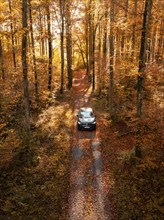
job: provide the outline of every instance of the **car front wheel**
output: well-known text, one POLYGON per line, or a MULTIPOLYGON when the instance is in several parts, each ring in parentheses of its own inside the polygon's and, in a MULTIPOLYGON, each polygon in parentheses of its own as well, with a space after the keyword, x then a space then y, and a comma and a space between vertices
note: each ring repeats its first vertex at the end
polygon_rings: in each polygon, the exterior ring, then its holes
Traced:
POLYGON ((79 124, 77 127, 79 131, 81 130, 81 126, 79 124))

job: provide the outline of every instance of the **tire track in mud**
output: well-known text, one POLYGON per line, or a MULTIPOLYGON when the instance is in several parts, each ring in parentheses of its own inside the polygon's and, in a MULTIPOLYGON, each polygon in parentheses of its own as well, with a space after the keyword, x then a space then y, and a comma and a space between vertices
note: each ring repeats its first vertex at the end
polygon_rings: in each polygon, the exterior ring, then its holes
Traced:
MULTIPOLYGON (((92 132, 90 131, 78 131, 75 124, 73 129, 72 148, 72 160, 70 180, 70 185, 69 210, 69 220, 105 220, 109 219, 105 212, 105 207, 104 203, 106 194, 103 181, 103 164, 101 152, 101 142, 98 137, 98 129, 92 132)), ((86 84, 84 83, 85 78, 81 76, 81 77, 75 80, 76 95, 74 99, 74 112, 75 118, 80 107, 89 105, 89 99, 91 92, 88 88, 84 88, 86 84)))
POLYGON ((85 169, 85 165, 86 164, 82 163, 83 157, 83 145, 81 145, 77 142, 79 141, 74 141, 74 145, 75 143, 77 144, 73 146, 72 151, 72 158, 71 175, 70 182, 72 183, 70 184, 71 190, 70 198, 69 205, 70 203, 69 215, 69 219, 71 220, 75 220, 77 219, 82 220, 83 218, 83 213, 85 202, 85 194, 84 190, 85 180, 84 175, 85 169))
POLYGON ((93 173, 94 177, 93 182, 94 191, 93 195, 94 207, 94 213, 96 213, 96 218, 93 219, 97 220, 102 219, 102 220, 106 220, 108 219, 107 215, 105 211, 105 196, 106 194, 103 181, 103 164, 101 152, 101 143, 99 139, 95 139, 97 140, 93 140, 91 144, 93 157, 93 173))

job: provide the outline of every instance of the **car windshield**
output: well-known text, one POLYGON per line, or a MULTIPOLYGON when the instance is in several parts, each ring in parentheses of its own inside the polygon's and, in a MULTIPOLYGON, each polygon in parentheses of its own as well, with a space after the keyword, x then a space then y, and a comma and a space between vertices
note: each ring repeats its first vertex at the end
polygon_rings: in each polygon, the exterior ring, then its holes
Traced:
POLYGON ((90 111, 81 111, 80 113, 80 117, 88 118, 93 117, 93 113, 90 111))

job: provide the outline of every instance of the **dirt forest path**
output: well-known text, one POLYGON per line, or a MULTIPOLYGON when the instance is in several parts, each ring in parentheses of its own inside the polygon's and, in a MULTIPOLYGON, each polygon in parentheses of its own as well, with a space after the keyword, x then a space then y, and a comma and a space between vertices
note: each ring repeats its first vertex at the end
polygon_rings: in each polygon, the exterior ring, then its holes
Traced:
MULTIPOLYGON (((105 199, 107 194, 105 184, 103 181, 103 165, 101 149, 101 141, 99 137, 99 130, 98 125, 96 131, 78 131, 75 123, 73 128, 73 135, 71 144, 72 146, 72 160, 70 182, 70 186, 69 207, 68 220, 105 220, 110 219, 105 210, 105 199)), ((76 117, 78 111, 80 107, 85 106, 91 106, 90 97, 92 90, 89 85, 87 77, 84 71, 79 71, 74 73, 73 91, 74 113, 75 122, 76 122, 76 117)))

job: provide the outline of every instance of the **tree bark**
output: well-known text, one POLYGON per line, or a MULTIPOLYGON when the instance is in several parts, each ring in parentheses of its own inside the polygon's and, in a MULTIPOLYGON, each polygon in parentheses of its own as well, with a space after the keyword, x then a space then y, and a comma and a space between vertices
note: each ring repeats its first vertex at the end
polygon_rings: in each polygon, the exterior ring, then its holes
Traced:
POLYGON ((27 57, 27 29, 27 0, 22 0, 22 27, 23 31, 22 38, 22 59, 23 77, 23 86, 24 94, 25 112, 26 125, 26 129, 29 133, 30 129, 30 111, 29 96, 28 79, 28 74, 27 57))
POLYGON ((60 8, 61 24, 60 39, 60 45, 61 61, 61 82, 60 89, 60 93, 63 94, 64 90, 64 4, 63 0, 60 0, 60 8))
MULTIPOLYGON (((137 83, 137 117, 139 117, 140 118, 142 114, 142 110, 143 94, 144 73, 145 72, 146 64, 146 55, 147 41, 148 35, 149 21, 151 13, 152 4, 152 0, 146 0, 145 5, 145 7, 143 17, 143 21, 141 39, 141 43, 139 59, 139 65, 137 83)), ((136 129, 136 140, 134 152, 136 157, 139 158, 141 158, 141 149, 142 145, 141 138, 141 127, 140 123, 138 123, 136 129)))
POLYGON ((101 66, 102 55, 101 52, 102 44, 101 37, 102 33, 102 29, 101 25, 99 25, 99 29, 98 40, 98 54, 99 58, 98 63, 98 71, 97 75, 98 81, 97 79, 98 84, 97 82, 98 86, 98 92, 99 96, 101 93, 102 85, 102 81, 101 66))
POLYGON ((135 34, 136 36, 136 23, 137 9, 138 0, 134 0, 134 7, 133 12, 134 10, 133 14, 134 12, 134 19, 133 17, 134 21, 133 27, 132 40, 132 47, 131 60, 133 61, 134 60, 135 52, 135 47, 136 41, 135 43, 136 38, 135 34))
POLYGON ((95 44, 96 32, 94 28, 94 15, 93 13, 92 29, 93 27, 92 38, 93 38, 92 43, 92 90, 95 90, 95 44))
POLYGON ((114 115, 114 35, 113 31, 114 19, 114 0, 111 0, 110 5, 110 34, 109 39, 110 55, 110 74, 109 79, 110 77, 109 88, 109 108, 110 118, 113 119, 114 115))
POLYGON ((3 80, 5 80, 5 76, 4 65, 3 55, 2 42, 0 38, 0 59, 1 67, 1 71, 2 75, 1 73, 2 79, 3 80))
POLYGON ((105 18, 104 25, 103 40, 103 52, 102 67, 102 89, 105 85, 105 77, 107 66, 107 33, 108 35, 107 31, 108 17, 108 13, 109 5, 108 1, 105 1, 104 5, 105 11, 105 18))
POLYGON ((50 12, 49 3, 47 0, 46 5, 47 20, 48 34, 48 90, 51 91, 52 87, 52 42, 51 29, 51 25, 50 12))
POLYGON ((16 67, 17 69, 16 60, 15 47, 14 36, 14 32, 12 18, 12 13, 11 0, 8 0, 9 5, 10 17, 11 17, 10 20, 11 20, 10 23, 11 34, 12 48, 13 60, 14 66, 14 70, 16 74, 16 67))
POLYGON ((88 5, 86 5, 86 19, 85 30, 86 40, 85 38, 86 48, 86 73, 88 77, 90 76, 89 63, 89 14, 88 5))
POLYGON ((45 55, 45 41, 43 37, 43 27, 42 20, 42 16, 41 11, 39 6, 39 12, 38 10, 39 16, 38 14, 39 18, 39 25, 40 39, 40 55, 43 56, 45 55))
POLYGON ((67 47, 66 45, 67 53, 67 66, 68 82, 68 89, 70 90, 72 87, 72 44, 71 27, 71 13, 70 9, 71 10, 70 6, 71 2, 69 1, 67 1, 66 6, 66 37, 67 47))
POLYGON ((88 35, 89 43, 89 75, 93 76, 92 77, 92 90, 95 90, 95 59, 94 55, 95 51, 95 34, 94 25, 95 13, 94 15, 95 11, 95 7, 94 9, 95 5, 94 0, 90 0, 89 3, 88 11, 88 15, 89 21, 88 20, 89 25, 88 29, 89 31, 88 33, 89 37, 88 35))
POLYGON ((146 52, 147 44, 149 29, 149 25, 151 14, 152 4, 152 0, 146 0, 145 5, 144 13, 143 18, 142 34, 141 39, 141 44, 139 60, 138 78, 137 87, 137 117, 141 117, 142 113, 142 109, 143 93, 143 89, 144 75, 146 64, 146 52))
POLYGON ((79 37, 78 36, 79 44, 77 41, 77 45, 80 51, 82 58, 84 67, 87 68, 87 65, 85 59, 85 55, 83 51, 83 46, 79 37))
POLYGON ((93 43, 94 37, 94 19, 93 4, 93 0, 91 0, 89 1, 88 14, 88 19, 89 17, 88 26, 89 24, 88 28, 88 32, 89 48, 88 53, 89 51, 89 67, 88 65, 89 69, 89 75, 93 76, 92 77, 92 87, 93 91, 95 87, 94 76, 94 69, 93 71, 94 63, 94 51, 93 53, 94 47, 93 43))
MULTIPOLYGON (((125 60, 126 56, 125 52, 126 50, 125 45, 125 41, 126 37, 125 34, 126 32, 124 28, 122 35, 121 45, 122 55, 122 56, 125 60)), ((126 24, 127 22, 128 10, 129 4, 129 0, 125 0, 125 5, 124 9, 125 13, 124 16, 124 22, 122 23, 126 24)))
POLYGON ((33 28, 32 12, 31 7, 31 0, 28 0, 29 6, 29 11, 30 23, 31 39, 32 49, 33 65, 33 69, 35 84, 35 100, 37 103, 39 98, 38 91, 38 77, 36 63, 35 47, 34 43, 33 28))
MULTIPOLYGON (((159 21, 157 13, 154 19, 153 26, 153 28, 151 40, 151 62, 154 62, 155 61, 155 57, 157 45, 158 32, 159 26, 159 21)), ((160 4, 161 4, 160 0, 157 1, 157 5, 156 7, 160 8, 160 4)), ((162 25, 161 26, 162 28, 162 25)))

